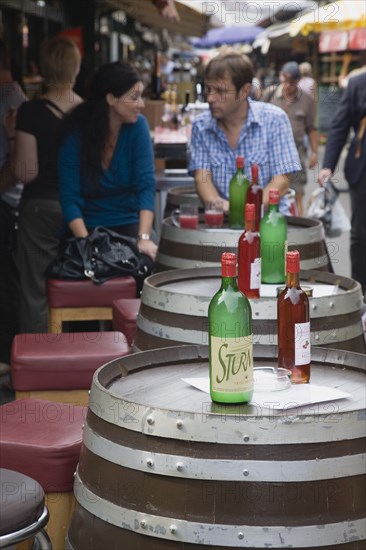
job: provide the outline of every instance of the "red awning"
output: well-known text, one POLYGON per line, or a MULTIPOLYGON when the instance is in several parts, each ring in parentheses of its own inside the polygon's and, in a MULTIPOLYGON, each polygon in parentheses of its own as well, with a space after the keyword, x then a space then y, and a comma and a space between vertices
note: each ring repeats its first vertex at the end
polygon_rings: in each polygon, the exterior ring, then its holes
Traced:
POLYGON ((349 31, 325 31, 320 33, 319 42, 319 52, 322 53, 338 52, 348 50, 366 50, 366 28, 356 28, 349 31))
POLYGON ((365 50, 366 48, 366 28, 357 28, 349 31, 349 38, 348 49, 353 50, 365 50))
POLYGON ((349 42, 348 32, 344 31, 330 31, 326 32, 321 32, 319 39, 319 53, 327 53, 331 52, 344 51, 348 49, 348 40, 349 42))

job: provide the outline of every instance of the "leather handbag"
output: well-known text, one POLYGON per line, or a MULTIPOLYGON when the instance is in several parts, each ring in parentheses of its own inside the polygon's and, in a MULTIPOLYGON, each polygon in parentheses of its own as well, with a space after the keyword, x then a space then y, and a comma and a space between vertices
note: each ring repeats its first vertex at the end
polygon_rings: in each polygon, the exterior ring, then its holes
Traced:
POLYGON ((96 284, 101 284, 112 277, 131 276, 135 278, 138 284, 138 291, 142 288, 143 281, 152 271, 154 264, 150 257, 139 252, 134 239, 119 234, 107 228, 99 226, 94 228, 88 236, 84 238, 71 237, 61 242, 59 254, 48 267, 45 274, 47 278, 52 278, 70 280, 81 280, 90 279, 96 284))

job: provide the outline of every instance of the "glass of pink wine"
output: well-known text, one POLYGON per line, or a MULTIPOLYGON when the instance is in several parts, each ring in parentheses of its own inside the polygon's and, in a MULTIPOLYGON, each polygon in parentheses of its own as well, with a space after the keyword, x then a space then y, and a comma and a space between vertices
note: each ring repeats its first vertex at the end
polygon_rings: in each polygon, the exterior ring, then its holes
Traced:
POLYGON ((223 204, 221 200, 217 200, 213 201, 209 201, 205 203, 205 209, 204 218, 206 227, 211 229, 215 228, 219 228, 223 227, 224 221, 224 217, 223 204))
POLYGON ((185 203, 180 205, 179 209, 174 210, 171 216, 173 224, 178 227, 186 229, 197 229, 199 222, 199 218, 198 205, 187 203, 185 203))

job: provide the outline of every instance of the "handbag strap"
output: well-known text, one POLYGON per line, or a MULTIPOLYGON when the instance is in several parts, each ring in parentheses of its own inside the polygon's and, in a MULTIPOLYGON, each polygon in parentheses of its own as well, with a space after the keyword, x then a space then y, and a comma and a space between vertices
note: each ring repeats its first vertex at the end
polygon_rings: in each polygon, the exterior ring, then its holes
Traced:
POLYGON ((81 239, 76 239, 75 243, 82 263, 84 275, 89 278, 93 280, 95 275, 93 268, 92 259, 92 246, 90 241, 89 236, 81 239))

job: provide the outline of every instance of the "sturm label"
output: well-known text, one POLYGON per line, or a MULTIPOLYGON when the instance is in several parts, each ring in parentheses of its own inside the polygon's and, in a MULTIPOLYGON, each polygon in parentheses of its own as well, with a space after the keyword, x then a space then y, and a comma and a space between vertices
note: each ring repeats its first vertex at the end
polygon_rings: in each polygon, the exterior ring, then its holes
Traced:
POLYGON ((253 387, 253 340, 252 335, 239 338, 226 338, 224 342, 222 338, 211 336, 210 340, 211 356, 211 378, 212 390, 218 392, 231 393, 235 393, 251 391, 253 387))

